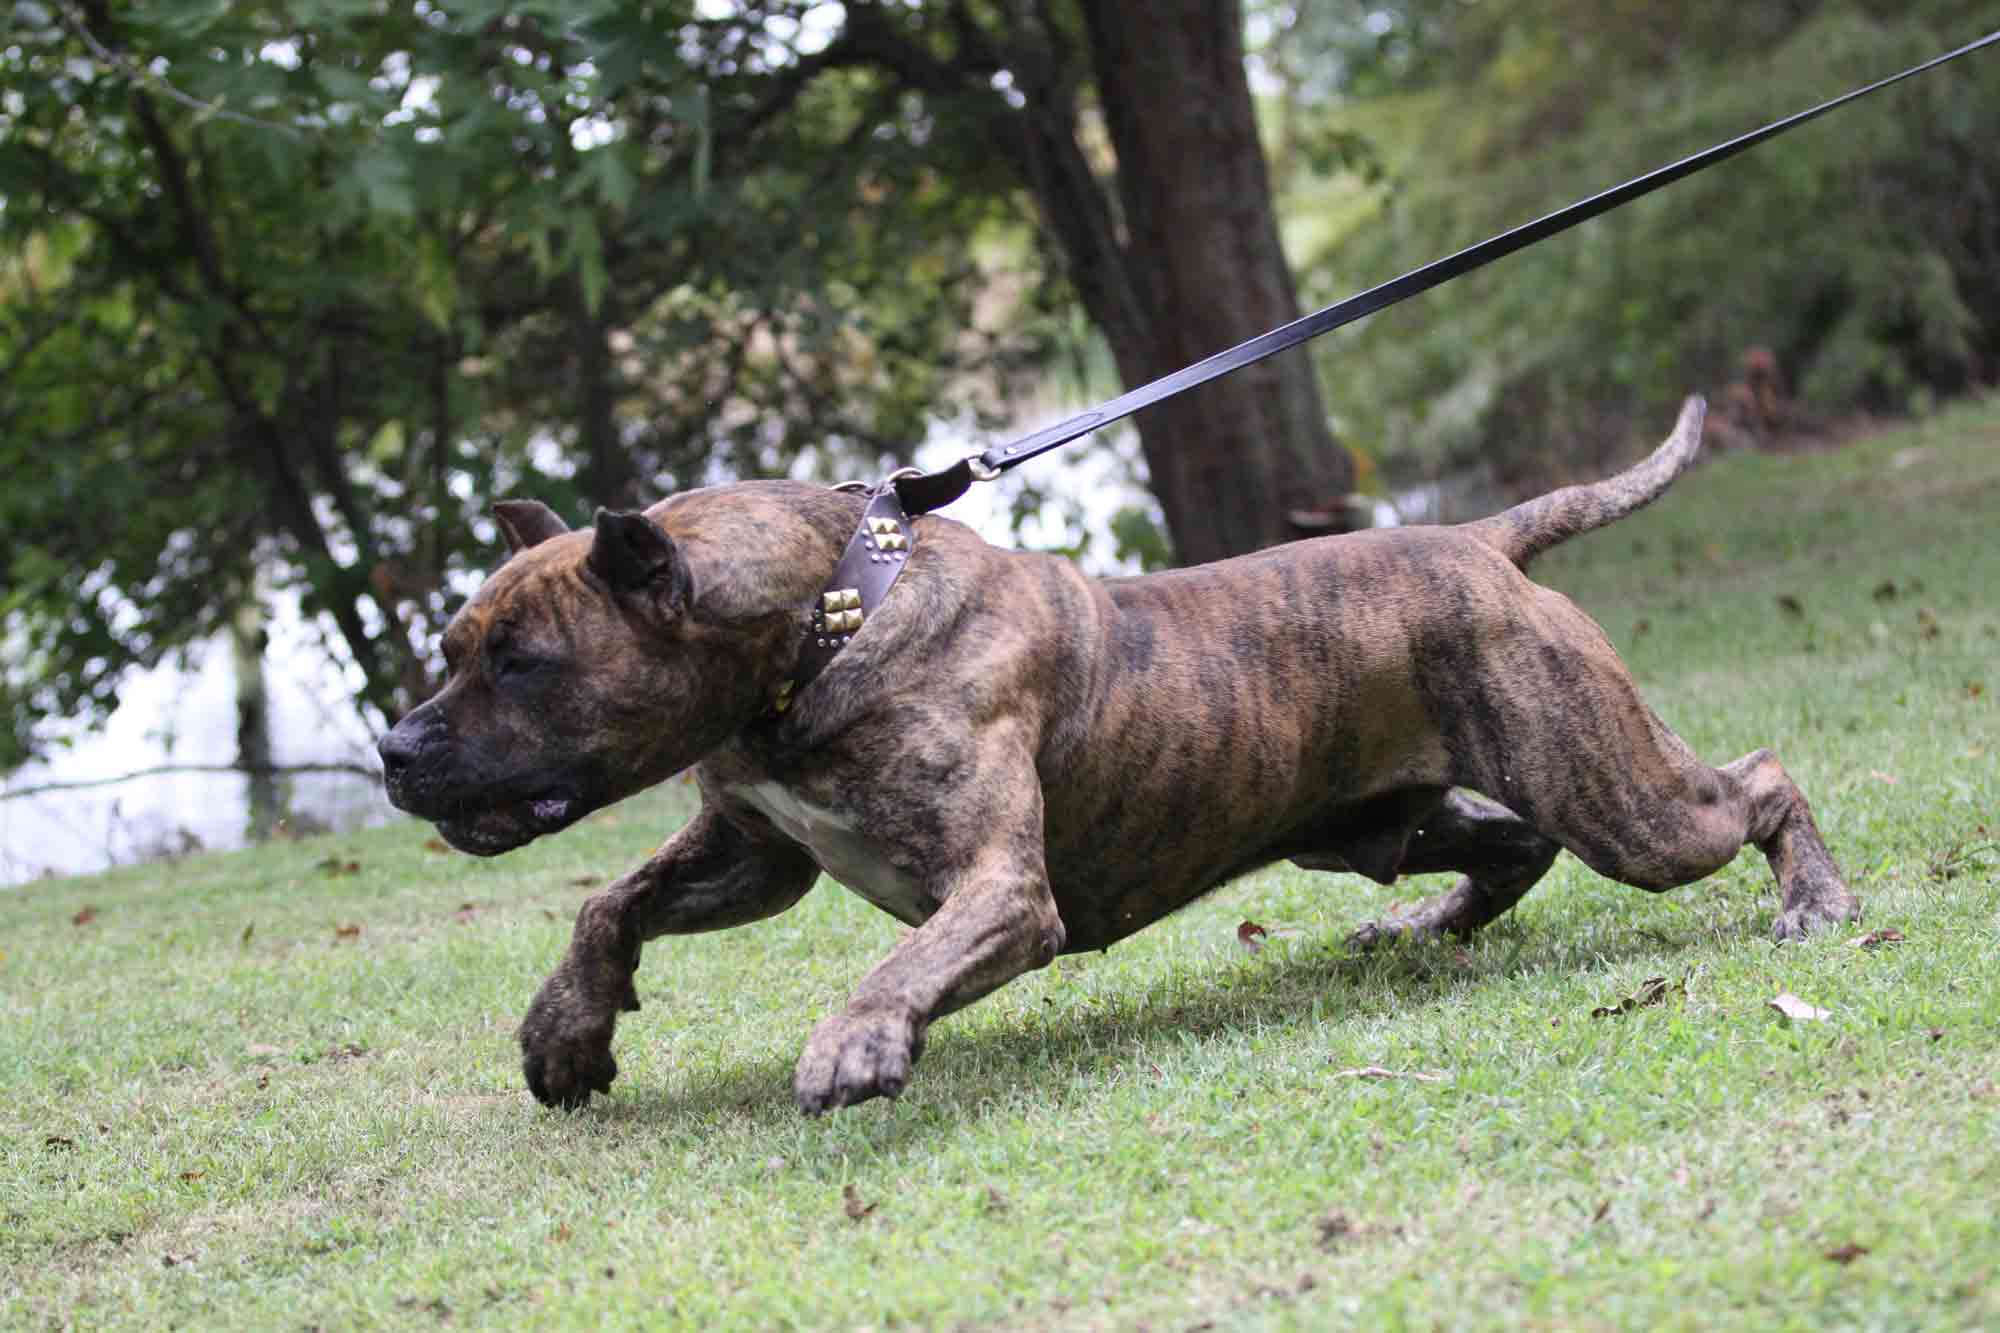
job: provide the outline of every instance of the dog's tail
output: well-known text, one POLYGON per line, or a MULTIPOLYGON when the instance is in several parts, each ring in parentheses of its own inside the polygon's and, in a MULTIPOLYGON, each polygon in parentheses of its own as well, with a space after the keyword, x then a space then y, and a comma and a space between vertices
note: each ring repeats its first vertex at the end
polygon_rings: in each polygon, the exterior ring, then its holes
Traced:
POLYGON ((1465 526, 1467 532, 1504 553, 1518 568, 1525 569, 1538 554, 1571 538, 1616 521, 1654 501, 1689 466, 1699 449, 1706 408, 1705 400, 1697 395, 1686 399, 1673 433, 1646 460, 1623 472, 1599 482, 1564 488, 1465 526))

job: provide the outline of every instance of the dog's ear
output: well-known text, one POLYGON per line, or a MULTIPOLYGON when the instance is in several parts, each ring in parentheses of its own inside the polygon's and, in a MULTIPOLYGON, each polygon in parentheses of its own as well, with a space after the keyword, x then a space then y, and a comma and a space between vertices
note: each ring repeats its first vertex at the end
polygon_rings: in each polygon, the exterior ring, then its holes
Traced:
POLYGON ((690 582, 687 566, 671 537, 639 512, 616 512, 600 508, 595 517, 595 534, 586 567, 616 593, 656 592, 667 606, 678 608, 687 602, 690 582))
POLYGON ((510 557, 551 538, 568 532, 569 528, 559 516, 545 504, 536 500, 508 500, 495 503, 495 517, 507 544, 510 557))

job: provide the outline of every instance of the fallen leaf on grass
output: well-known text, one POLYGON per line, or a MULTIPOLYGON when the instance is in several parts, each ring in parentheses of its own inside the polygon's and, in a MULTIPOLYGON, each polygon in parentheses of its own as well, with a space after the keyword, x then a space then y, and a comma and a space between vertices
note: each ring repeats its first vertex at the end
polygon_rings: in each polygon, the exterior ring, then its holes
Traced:
POLYGON ((330 1048, 325 1053, 325 1058, 337 1062, 361 1058, 366 1054, 365 1049, 355 1044, 348 1044, 330 1048))
POLYGON ((1937 615, 1932 608, 1923 607, 1918 610, 1916 615, 1919 637, 1925 640, 1934 640, 1939 636, 1940 627, 1937 615))
POLYGON ((1905 942, 1905 935, 1899 930, 1892 927, 1883 927, 1868 932, 1852 942, 1853 947, 1872 950, 1884 946, 1899 945, 1905 942))
POLYGON ((1967 700, 1977 700, 1983 696, 1985 688, 1983 682, 1973 681, 1967 681, 1962 688, 1967 700))
POLYGON ((362 933, 362 927, 358 924, 335 925, 334 932, 336 940, 354 940, 359 938, 362 933))
POLYGON ((449 853, 452 849, 441 838, 433 836, 426 839, 423 845, 424 849, 436 853, 449 853))
POLYGON ((269 1088, 270 1079, 268 1071, 263 1071, 259 1073, 255 1086, 259 1090, 265 1090, 269 1088))
POLYGON ((555 1243, 566 1244, 573 1238, 573 1231, 569 1224, 565 1222, 559 1224, 551 1234, 551 1238, 555 1243))
POLYGON ((1322 1249, 1332 1249, 1342 1240, 1353 1234, 1357 1228, 1343 1211, 1334 1210, 1320 1217, 1315 1223, 1319 1238, 1318 1243, 1322 1249))
POLYGON ((1783 992, 1768 1001, 1766 1005, 1788 1019, 1796 1021, 1821 1021, 1831 1016, 1829 1011, 1815 1006, 1788 992, 1783 992))
POLYGON ((358 873, 362 869, 358 860, 344 859, 336 855, 324 859, 316 863, 314 868, 321 871, 331 877, 358 873))
POLYGON ((169 1251, 162 1254, 162 1263, 164 1267, 171 1268, 191 1264, 195 1262, 198 1256, 194 1252, 178 1253, 169 1251))
POLYGON ((1444 1082, 1448 1075, 1442 1072, 1416 1071, 1397 1071, 1374 1065, 1337 1070, 1333 1077, 1347 1078, 1386 1079, 1404 1079, 1428 1083, 1444 1082))
POLYGON ((44 1144, 45 1148, 59 1150, 74 1150, 76 1146, 74 1139, 67 1136, 55 1134, 45 1136, 44 1144))
POLYGON ((1612 1205, 1612 1200, 1608 1198, 1601 1202, 1591 1218, 1592 1225, 1602 1223, 1610 1213, 1612 1205))
POLYGON ((1776 602, 1781 611, 1791 616, 1797 617, 1804 615, 1804 607, 1799 598, 1791 594, 1781 594, 1776 597, 1776 602))
POLYGON ((848 1220, 858 1223, 874 1212, 879 1205, 879 1200, 863 1204, 856 1188, 851 1182, 843 1186, 843 1208, 848 1220))
POLYGON ((1847 1265, 1871 1252, 1869 1248, 1852 1242, 1850 1242, 1826 1251, 1824 1257, 1833 1262, 1843 1265, 1847 1265))
POLYGON ((1873 588, 1872 595, 1875 601, 1882 602, 1891 601, 1897 597, 1899 590, 1897 583, 1892 579, 1885 579, 1873 588))
POLYGON ((585 874, 572 877, 568 883, 573 887, 584 888, 594 886, 598 881, 598 876, 585 874))
POLYGON ((80 927, 87 925, 94 921, 97 916, 97 909, 93 906, 86 905, 73 915, 72 920, 73 926, 80 927))
POLYGON ((986 1210, 992 1214, 1003 1214, 1008 1211, 1009 1205, 1007 1199, 996 1187, 989 1185, 986 1191, 986 1210))
POLYGON ((246 924, 240 936, 239 942, 240 946, 246 946, 250 943, 254 933, 254 921, 246 924))
POLYGON ((1239 924, 1236 933, 1238 941, 1248 952, 1254 954, 1261 950, 1268 936, 1268 932, 1265 927, 1251 920, 1245 920, 1239 924))
POLYGON ((183 1183, 192 1184, 197 1182, 204 1178, 206 1174, 205 1170, 191 1170, 180 1173, 180 1179, 183 1183))
POLYGON ((1676 983, 1670 983, 1666 977, 1651 977, 1642 982, 1636 991, 1610 1006, 1600 1006, 1593 1009, 1590 1016, 1594 1019, 1618 1016, 1642 1008, 1661 1004, 1671 992, 1677 992, 1685 999, 1687 991, 1685 977, 1676 983))

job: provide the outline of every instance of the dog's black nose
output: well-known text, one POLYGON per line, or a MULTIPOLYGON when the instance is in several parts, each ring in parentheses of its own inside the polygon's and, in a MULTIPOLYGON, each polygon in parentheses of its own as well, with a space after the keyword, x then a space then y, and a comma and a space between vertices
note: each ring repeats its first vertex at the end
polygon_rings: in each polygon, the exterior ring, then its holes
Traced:
POLYGON ((377 749, 383 765, 385 779, 392 783, 404 774, 418 757, 419 749, 417 735, 399 724, 385 734, 378 743, 377 749))

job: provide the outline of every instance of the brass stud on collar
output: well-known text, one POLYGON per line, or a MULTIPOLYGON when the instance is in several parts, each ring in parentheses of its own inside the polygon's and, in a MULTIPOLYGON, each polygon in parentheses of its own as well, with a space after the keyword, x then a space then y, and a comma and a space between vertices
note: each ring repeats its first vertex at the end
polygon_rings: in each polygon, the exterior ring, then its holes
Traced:
POLYGON ((830 617, 835 613, 858 609, 862 603, 859 590, 855 588, 844 588, 823 593, 823 611, 830 617))

